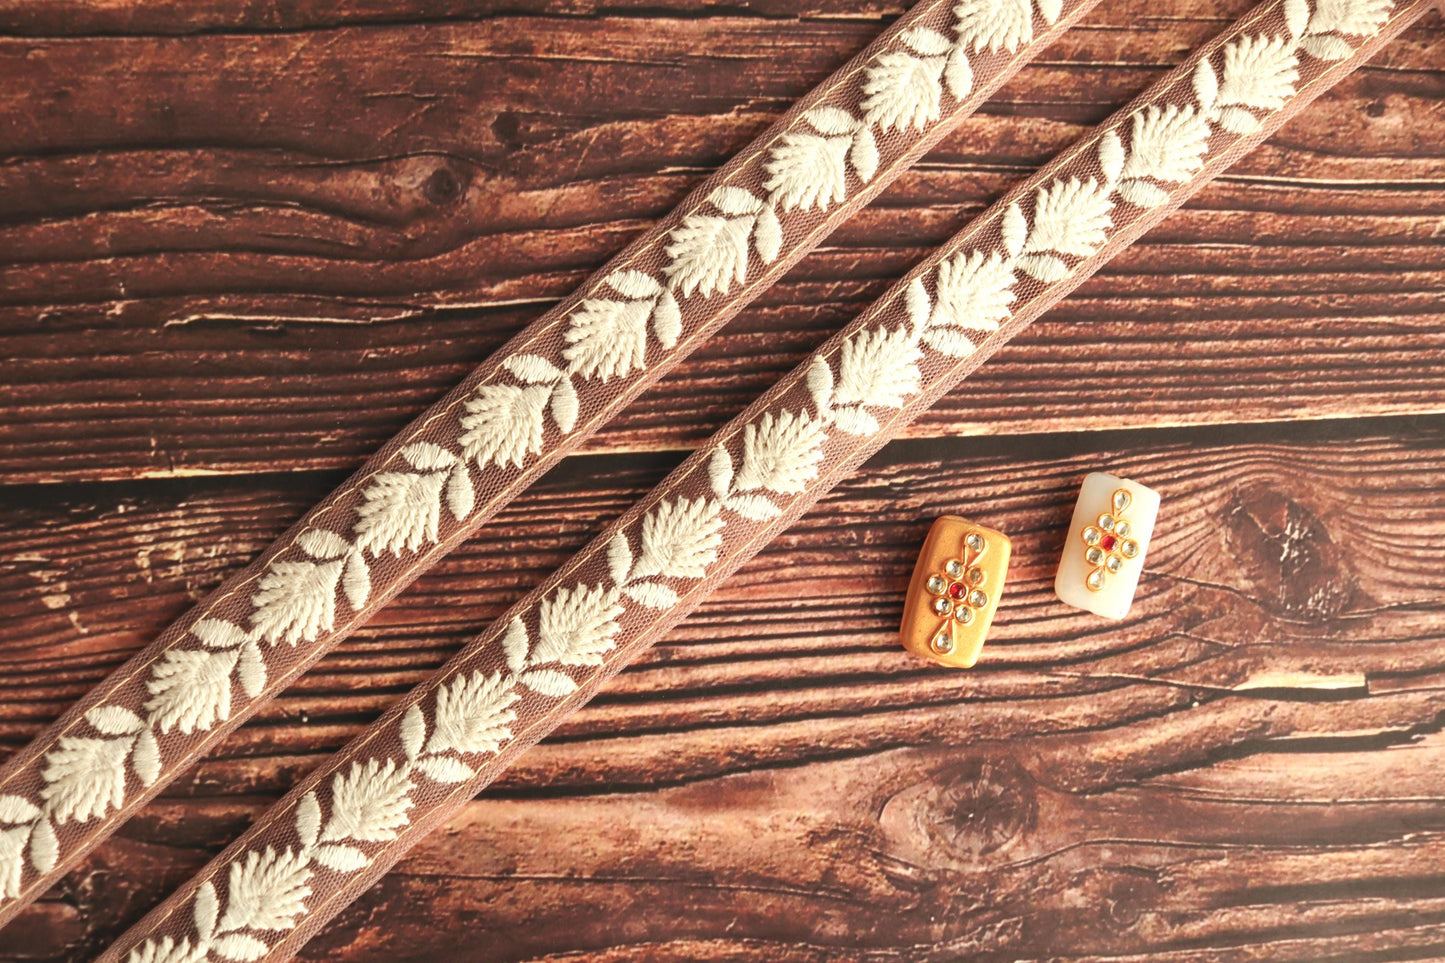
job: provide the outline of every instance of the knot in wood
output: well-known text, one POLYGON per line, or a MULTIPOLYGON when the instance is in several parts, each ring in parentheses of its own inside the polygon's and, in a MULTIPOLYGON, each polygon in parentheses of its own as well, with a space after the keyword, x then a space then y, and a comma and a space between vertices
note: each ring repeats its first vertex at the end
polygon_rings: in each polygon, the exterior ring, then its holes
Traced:
POLYGON ((1036 818, 1036 792, 1033 780, 1011 757, 997 759, 972 758, 944 768, 935 774, 932 788, 919 796, 918 826, 930 845, 941 849, 954 859, 967 863, 996 851, 1032 828, 1036 818))
POLYGON ((1261 602, 1274 605, 1281 613, 1297 618, 1323 621, 1337 616, 1348 607, 1355 592, 1355 580, 1347 568, 1345 551, 1335 542, 1323 521, 1296 499, 1262 482, 1239 490, 1226 514, 1225 553, 1228 563, 1254 587, 1261 602))

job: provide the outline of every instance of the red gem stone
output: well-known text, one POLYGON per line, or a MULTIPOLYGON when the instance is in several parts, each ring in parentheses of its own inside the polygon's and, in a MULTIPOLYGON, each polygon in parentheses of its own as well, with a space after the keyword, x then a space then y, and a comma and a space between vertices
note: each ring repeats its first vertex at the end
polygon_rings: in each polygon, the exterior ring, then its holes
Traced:
POLYGON ((955 582, 950 585, 948 589, 948 594, 951 599, 956 600, 960 600, 964 597, 966 590, 963 584, 955 582))
POLYGON ((1115 536, 1111 534, 1105 534, 1100 541, 1101 548, 1106 551, 1110 551, 1115 547, 1117 540, 1115 536))

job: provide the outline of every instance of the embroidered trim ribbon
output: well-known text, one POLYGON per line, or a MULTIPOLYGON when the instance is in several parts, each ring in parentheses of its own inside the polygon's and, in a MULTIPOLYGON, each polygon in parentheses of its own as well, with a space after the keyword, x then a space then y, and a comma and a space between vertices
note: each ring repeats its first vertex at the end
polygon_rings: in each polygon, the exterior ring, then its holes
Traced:
MULTIPOLYGON (((278 541, 86 696, 0 770, 0 926, 6 922, 165 786, 414 579, 687 354, 896 176, 1097 0, 924 0, 683 201, 680 206, 561 303, 510 341, 437 405, 428 410, 278 541)), ((665 603, 670 589, 636 572, 630 595, 665 603)), ((568 685, 556 669, 539 669, 532 682, 559 695, 568 685)), ((476 736, 432 736, 428 744, 482 745, 476 736)), ((567 610, 588 611, 604 594, 581 594, 567 610)), ((638 563, 654 577, 678 567, 655 560, 638 563)), ((336 866, 357 857, 326 839, 336 866)), ((431 754, 425 764, 439 772, 451 763, 431 754)))
MULTIPOLYGON (((286 960, 325 923, 633 658, 698 604, 713 587, 1000 346, 1244 153, 1418 18, 1434 0, 1269 0, 1229 28, 1130 104, 1020 185, 938 250, 683 463, 668 478, 369 729, 312 773, 219 856, 104 954, 106 963, 286 960)), ((919 51, 942 60, 928 71, 947 72, 946 53, 919 51)))

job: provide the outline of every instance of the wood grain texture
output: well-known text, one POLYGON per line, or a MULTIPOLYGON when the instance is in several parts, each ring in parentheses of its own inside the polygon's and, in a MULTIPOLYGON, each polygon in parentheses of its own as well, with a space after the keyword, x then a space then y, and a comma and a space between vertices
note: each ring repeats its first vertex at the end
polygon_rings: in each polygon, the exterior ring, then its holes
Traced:
MULTIPOLYGON (((305 952, 313 960, 1297 960, 1445 960, 1445 275, 1445 26, 1426 21, 1073 295, 727 583, 712 600, 327 929, 305 952), (1014 536, 1015 558, 1002 609, 978 670, 948 674, 906 657, 892 638, 917 546, 934 515, 971 515, 1014 536), (1049 586, 1079 478, 1104 467, 1160 488, 1166 503, 1134 614, 1117 626, 1063 608, 1049 586)), ((0 742, 13 749, 279 533, 385 437, 630 238, 899 12, 897 5, 765 0, 751 4, 298 0, 286 3, 2 0, 0 11, 0 611, 0 742)), ((86 960, 218 850, 296 779, 516 599, 927 250, 1250 4, 1105 3, 933 154, 618 421, 304 677, 0 936, 0 960, 86 960)))

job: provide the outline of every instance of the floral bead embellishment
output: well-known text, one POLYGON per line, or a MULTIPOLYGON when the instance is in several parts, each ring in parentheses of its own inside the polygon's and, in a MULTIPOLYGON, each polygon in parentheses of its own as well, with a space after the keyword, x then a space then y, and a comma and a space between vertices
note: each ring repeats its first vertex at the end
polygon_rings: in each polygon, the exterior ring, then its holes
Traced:
POLYGON ((979 612, 987 607, 989 600, 987 594, 979 587, 986 579, 980 563, 988 547, 982 535, 975 531, 967 534, 962 542, 961 558, 948 559, 940 572, 932 574, 926 582, 926 588, 932 597, 931 610, 943 620, 930 643, 933 649, 940 654, 947 654, 953 650, 955 645, 950 618, 962 625, 969 625, 979 612))
POLYGON ((1093 568, 1085 581, 1087 588, 1094 592, 1103 591, 1108 574, 1118 574, 1126 564, 1139 556, 1140 544, 1131 537, 1132 525, 1124 516, 1133 503, 1133 497, 1127 489, 1119 488, 1112 494, 1111 512, 1105 512, 1098 517, 1096 524, 1085 527, 1080 534, 1085 546, 1085 560, 1093 568))

